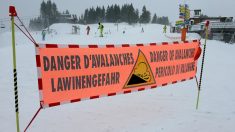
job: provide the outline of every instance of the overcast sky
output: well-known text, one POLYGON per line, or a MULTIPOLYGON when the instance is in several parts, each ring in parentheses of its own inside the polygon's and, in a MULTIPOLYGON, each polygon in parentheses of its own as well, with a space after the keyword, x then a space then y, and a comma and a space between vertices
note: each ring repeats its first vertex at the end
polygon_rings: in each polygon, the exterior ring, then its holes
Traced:
MULTIPOLYGON (((175 21, 178 17, 178 11, 179 13, 178 5, 181 3, 185 3, 189 4, 191 10, 196 9, 202 9, 203 14, 205 14, 209 16, 235 16, 235 0, 51 0, 51 1, 56 3, 58 10, 61 12, 67 9, 73 14, 77 14, 79 16, 83 13, 85 9, 94 6, 94 7, 99 6, 105 6, 113 4, 117 4, 121 5, 127 3, 133 3, 134 7, 139 9, 140 12, 144 4, 147 8, 152 14, 155 13, 159 16, 168 16, 171 22, 175 21)), ((34 16, 38 16, 39 14, 40 5, 43 0, 4 0, 0 0, 0 20, 7 18, 8 20, 8 11, 9 5, 13 5, 15 6, 19 16, 23 18, 30 18, 34 16)))

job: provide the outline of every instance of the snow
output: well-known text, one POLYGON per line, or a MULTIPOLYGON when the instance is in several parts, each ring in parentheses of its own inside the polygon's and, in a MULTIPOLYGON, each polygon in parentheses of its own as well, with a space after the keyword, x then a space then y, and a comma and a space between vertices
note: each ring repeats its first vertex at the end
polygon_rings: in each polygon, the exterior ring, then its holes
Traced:
MULTIPOLYGON (((67 131, 72 132, 134 132, 173 132, 179 132, 183 131, 194 132, 233 132, 235 128, 234 124, 235 122, 235 86, 234 82, 235 74, 235 61, 233 61, 235 54, 235 45, 224 44, 223 42, 208 40, 205 59, 202 88, 198 110, 195 109, 197 94, 197 87, 194 79, 193 80, 157 88, 157 89, 138 92, 126 95, 121 95, 63 105, 42 110, 28 131, 39 132, 43 131, 50 132, 56 131, 61 132, 67 131)), ((124 23, 118 25, 119 30, 117 32, 117 26, 111 23, 108 24, 104 23, 106 33, 104 38, 98 37, 97 25, 90 25, 91 29, 91 35, 86 37, 85 32, 86 26, 79 25, 81 29, 80 35, 71 34, 72 30, 72 25, 68 24, 56 24, 51 26, 50 29, 55 29, 57 33, 52 35, 48 35, 45 42, 41 41, 41 32, 31 32, 38 43, 81 44, 117 44, 128 43, 132 44, 139 43, 146 43, 168 41, 178 41, 181 35, 168 33, 166 35, 162 33, 163 26, 155 24, 139 25, 130 26, 124 23), (142 26, 145 32, 141 33, 142 26), (172 39, 165 36, 172 36, 172 39), (122 33, 125 29, 125 34, 122 33)), ((22 132, 39 107, 39 97, 37 83, 37 76, 35 60, 35 52, 33 44, 20 32, 16 32, 16 42, 18 79, 20 126, 22 132)), ((11 32, 5 32, 0 34, 0 125, 0 131, 4 132, 7 131, 11 132, 16 130, 14 102, 14 90, 13 86, 11 32)), ((194 34, 189 34, 188 39, 195 39, 199 37, 194 34)), ((198 65, 201 66, 201 59, 198 65)), ((200 41, 204 44, 204 39, 200 41)))

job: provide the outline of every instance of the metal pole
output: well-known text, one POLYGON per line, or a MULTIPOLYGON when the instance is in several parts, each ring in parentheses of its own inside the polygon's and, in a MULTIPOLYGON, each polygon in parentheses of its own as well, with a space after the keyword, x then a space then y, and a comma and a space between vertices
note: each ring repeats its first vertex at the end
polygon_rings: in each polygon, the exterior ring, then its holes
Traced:
POLYGON ((209 25, 209 21, 207 21, 205 28, 206 36, 205 37, 205 41, 203 53, 202 62, 201 70, 199 84, 198 91, 198 95, 197 100, 196 109, 198 109, 199 103, 200 93, 202 80, 202 76, 204 67, 205 54, 206 50, 206 45, 208 37, 208 31, 209 25))
POLYGON ((198 90, 197 101, 196 105, 196 109, 198 109, 200 96, 200 90, 198 90))
POLYGON ((11 20, 12 32, 12 41, 13 57, 13 66, 14 82, 14 86, 15 102, 15 106, 16 118, 17 132, 20 132, 19 119, 19 114, 18 99, 18 93, 17 80, 17 76, 16 61, 16 55, 15 40, 15 35, 14 20, 14 16, 11 16, 11 20))

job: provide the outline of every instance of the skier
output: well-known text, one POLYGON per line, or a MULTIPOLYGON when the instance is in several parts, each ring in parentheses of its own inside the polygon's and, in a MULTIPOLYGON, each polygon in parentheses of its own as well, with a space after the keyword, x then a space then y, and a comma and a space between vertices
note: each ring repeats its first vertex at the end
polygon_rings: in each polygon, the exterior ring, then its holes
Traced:
POLYGON ((80 27, 78 26, 77 25, 78 35, 80 35, 80 27))
POLYGON ((141 33, 144 33, 144 28, 142 26, 141 33))
POLYGON ((90 27, 88 25, 86 29, 87 31, 87 35, 89 35, 90 29, 90 27))
POLYGON ((163 33, 166 33, 167 27, 165 24, 163 28, 163 33))
POLYGON ((42 33, 42 40, 45 41, 46 31, 44 30, 43 29, 41 35, 42 33))
POLYGON ((72 34, 77 34, 77 28, 78 30, 77 26, 72 26, 72 34))
POLYGON ((99 25, 98 29, 100 30, 100 37, 103 37, 103 31, 104 27, 100 22, 98 23, 99 25))

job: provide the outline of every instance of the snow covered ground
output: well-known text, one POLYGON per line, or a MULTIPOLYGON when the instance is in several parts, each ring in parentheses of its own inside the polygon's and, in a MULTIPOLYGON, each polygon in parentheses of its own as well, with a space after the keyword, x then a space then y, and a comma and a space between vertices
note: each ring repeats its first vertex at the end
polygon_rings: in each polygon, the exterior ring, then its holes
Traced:
MULTIPOLYGON (((235 53, 235 45, 230 45, 217 41, 208 41, 205 65, 199 109, 195 109, 197 93, 197 87, 194 79, 192 80, 151 90, 125 95, 121 95, 76 103, 63 105, 42 110, 28 131, 37 132, 95 132, 165 132, 235 132, 235 86, 234 82, 235 78, 235 63, 234 59, 235 53)), ((71 34, 72 30, 71 25, 67 24, 55 24, 50 29, 55 29, 57 33, 46 37, 46 43, 74 44, 115 44, 128 43, 132 44, 168 41, 176 41, 180 35, 167 33, 165 36, 162 32, 163 25, 140 25, 130 26, 126 24, 119 24, 118 28, 113 24, 104 24, 106 33, 104 38, 98 38, 97 25, 91 25, 91 36, 85 36, 85 26, 80 25, 81 30, 79 35, 71 34), (143 26, 145 33, 140 33, 143 26), (170 39, 169 36, 174 37, 174 40, 170 39)), ((34 45, 21 33, 17 31, 16 36, 17 61, 19 100, 20 124, 21 131, 23 131, 29 121, 39 107, 39 98, 38 93, 34 45)), ((16 131, 15 118, 12 61, 11 32, 5 32, 0 34, 0 127, 0 132, 12 132, 16 131)), ((37 42, 41 43, 41 32, 32 32, 33 35, 37 42)), ((194 39, 198 36, 194 34, 189 34, 188 39, 194 39)), ((201 65, 201 59, 198 65, 201 65)))

